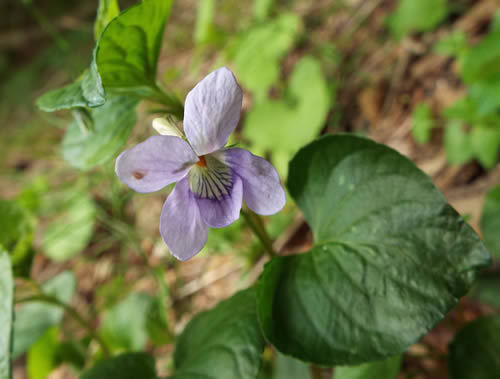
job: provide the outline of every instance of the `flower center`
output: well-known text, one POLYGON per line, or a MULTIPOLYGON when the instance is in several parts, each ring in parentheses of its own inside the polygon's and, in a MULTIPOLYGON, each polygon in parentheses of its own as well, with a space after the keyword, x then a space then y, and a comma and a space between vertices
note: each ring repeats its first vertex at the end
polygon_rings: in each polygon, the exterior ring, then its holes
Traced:
POLYGON ((189 184, 192 192, 197 198, 216 200, 222 200, 230 194, 233 182, 231 168, 212 155, 207 155, 205 156, 200 156, 198 161, 192 168, 189 173, 189 184))
POLYGON ((203 156, 199 156, 199 161, 195 164, 198 166, 203 167, 207 167, 207 163, 205 157, 205 156, 201 155, 203 156))

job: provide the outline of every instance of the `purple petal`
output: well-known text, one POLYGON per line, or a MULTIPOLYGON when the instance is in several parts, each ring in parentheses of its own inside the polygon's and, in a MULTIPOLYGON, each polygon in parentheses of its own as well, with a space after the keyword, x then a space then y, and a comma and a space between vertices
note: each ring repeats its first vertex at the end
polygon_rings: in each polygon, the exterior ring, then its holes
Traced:
POLYGON ((233 175, 231 186, 228 189, 228 194, 223 196, 222 198, 204 198, 196 195, 194 196, 198 204, 201 216, 204 222, 209 226, 215 228, 225 227, 231 224, 239 218, 242 204, 242 197, 243 193, 241 180, 237 175, 233 175))
POLYGON ((172 136, 158 136, 150 136, 147 140, 121 153, 116 160, 115 165, 115 171, 120 180, 135 191, 143 193, 156 191, 166 186, 179 180, 185 176, 193 164, 198 161, 198 157, 194 153, 189 144, 180 138, 172 136))
POLYGON ((160 232, 164 241, 168 247, 172 255, 182 261, 188 260, 195 255, 202 249, 206 242, 208 237, 208 227, 203 221, 195 199, 189 188, 189 182, 187 177, 179 181, 172 192, 168 197, 163 207, 160 219, 160 232))
POLYGON ((211 73, 200 82, 188 93, 185 104, 184 123, 184 131, 190 143, 198 155, 204 155, 215 151, 223 147, 227 142, 229 136, 236 127, 240 117, 240 113, 242 102, 242 92, 232 72, 227 67, 222 67, 211 73))
POLYGON ((286 195, 280 182, 280 178, 274 167, 266 160, 252 154, 247 150, 239 148, 231 148, 225 150, 226 162, 242 180, 243 184, 243 196, 246 203, 249 208, 256 213, 263 215, 268 215, 276 213, 282 209, 286 201, 286 195))

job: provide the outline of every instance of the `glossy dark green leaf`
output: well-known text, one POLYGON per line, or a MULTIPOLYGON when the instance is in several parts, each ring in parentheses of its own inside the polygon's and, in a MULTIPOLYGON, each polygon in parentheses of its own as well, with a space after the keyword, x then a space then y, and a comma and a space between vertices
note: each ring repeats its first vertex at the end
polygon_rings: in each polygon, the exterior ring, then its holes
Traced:
POLYGON ((450 344, 449 351, 449 370, 451 379, 497 379, 500 372, 500 316, 491 316, 478 319, 468 324, 459 332, 454 341, 450 344))
POLYGON ((119 5, 117 0, 99 0, 99 5, 98 7, 96 20, 94 26, 94 37, 96 41, 100 34, 112 19, 116 17, 120 12, 119 5))
POLYGON ((126 379, 157 379, 154 357, 146 353, 128 353, 98 362, 95 366, 84 372, 80 377, 80 379, 109 379, 113 378, 126 379))
POLYGON ((485 199, 481 217, 480 226, 484 241, 490 252, 496 257, 500 258, 500 185, 490 189, 485 199))
POLYGON ((111 159, 116 157, 126 142, 135 124, 136 118, 135 108, 137 104, 137 100, 122 96, 110 97, 104 105, 90 111, 94 122, 94 131, 80 129, 77 122, 73 121, 70 125, 66 133, 62 143, 62 152, 65 159, 73 166, 83 170, 87 170, 97 165, 105 163, 111 159))
POLYGON ((96 207, 92 198, 87 191, 77 190, 72 192, 70 196, 62 201, 61 212, 46 225, 43 230, 41 243, 44 254, 55 261, 63 261, 71 258, 82 251, 88 244, 92 237, 96 220, 96 207))
POLYGON ((384 360, 366 363, 356 366, 340 366, 335 368, 333 379, 395 379, 400 370, 401 362, 401 356, 397 356, 395 357, 384 360))
POLYGON ((471 287, 478 269, 490 264, 490 256, 477 235, 447 202, 428 177, 410 161, 392 149, 363 138, 347 135, 330 135, 315 141, 298 152, 290 164, 288 186, 291 195, 303 212, 314 234, 314 247, 306 254, 274 258, 266 266, 258 285, 259 316, 265 335, 281 352, 322 365, 351 365, 400 354, 430 330, 471 287))
POLYGON ((164 28, 170 13, 173 0, 143 0, 142 2, 127 9, 109 23, 101 34, 97 43, 96 58, 97 67, 106 91, 111 90, 119 91, 126 94, 143 96, 150 93, 156 85, 156 76, 157 62, 161 47, 164 28))
MULTIPOLYGON (((50 328, 59 324, 62 319, 64 312, 61 307, 43 302, 36 301, 27 303, 17 308, 15 313, 14 334, 13 357, 16 357, 28 350, 30 346, 38 340, 50 328)), ((44 292, 56 297, 61 301, 65 303, 69 302, 74 294, 76 285, 74 276, 70 271, 65 271, 45 283, 42 287, 44 292)))
POLYGON ((0 379, 11 379, 11 354, 12 338, 13 314, 14 280, 9 255, 0 246, 0 379))
POLYGON ((265 344, 257 321, 255 291, 254 289, 249 289, 240 292, 228 299, 218 304, 215 308, 197 315, 187 326, 177 341, 174 359, 176 370, 172 379, 194 379, 198 378, 211 379, 255 379, 258 373, 263 349, 265 344))

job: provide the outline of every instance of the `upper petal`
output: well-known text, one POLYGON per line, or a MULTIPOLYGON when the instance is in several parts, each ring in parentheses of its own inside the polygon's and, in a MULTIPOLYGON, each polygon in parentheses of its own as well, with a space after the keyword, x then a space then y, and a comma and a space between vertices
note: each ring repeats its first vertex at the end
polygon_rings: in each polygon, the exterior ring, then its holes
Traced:
POLYGON ((286 201, 286 197, 285 192, 281 184, 279 175, 273 166, 269 162, 262 158, 254 155, 245 149, 237 148, 224 149, 226 162, 239 177, 241 177, 243 184, 243 196, 246 203, 249 208, 256 213, 263 215, 268 215, 276 213, 282 209, 286 201))
POLYGON ((202 249, 206 242, 208 237, 208 227, 203 221, 195 199, 189 188, 188 178, 186 177, 177 184, 172 192, 168 197, 163 207, 160 219, 160 232, 164 241, 168 247, 172 255, 182 261, 189 259, 195 255, 202 249))
POLYGON ((231 71, 227 67, 222 67, 209 74, 188 93, 185 104, 184 121, 184 131, 193 148, 198 155, 204 155, 216 151, 226 144, 229 136, 236 127, 239 120, 242 102, 242 91, 231 71))
POLYGON ((115 171, 120 180, 135 191, 143 193, 156 191, 166 186, 183 178, 187 173, 192 165, 199 160, 187 142, 177 137, 156 135, 158 136, 152 136, 143 142, 121 153, 116 160, 115 165, 115 171))

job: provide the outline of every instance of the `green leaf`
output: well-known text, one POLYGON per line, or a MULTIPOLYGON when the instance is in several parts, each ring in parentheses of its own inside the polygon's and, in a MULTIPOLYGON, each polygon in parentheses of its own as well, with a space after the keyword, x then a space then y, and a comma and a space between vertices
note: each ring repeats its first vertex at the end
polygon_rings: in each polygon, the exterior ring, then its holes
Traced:
POLYGON ((323 127, 331 105, 331 97, 319 62, 314 58, 306 56, 297 63, 290 78, 285 97, 281 100, 269 100, 258 104, 251 110, 247 114, 244 127, 244 132, 246 136, 257 148, 274 152, 280 152, 293 153, 305 143, 317 136, 323 127))
POLYGON ((453 342, 449 345, 449 367, 451 379, 496 379, 500 370, 500 316, 481 317, 465 326, 458 334, 453 342))
POLYGON ((45 227, 41 243, 44 254, 55 261, 64 261, 71 258, 82 251, 88 244, 92 237, 96 220, 96 207, 91 197, 87 191, 77 190, 71 192, 70 197, 63 200, 62 211, 45 227))
POLYGON ((83 76, 81 83, 81 88, 83 96, 87 101, 87 107, 96 107, 100 106, 104 104, 106 100, 103 84, 102 80, 97 68, 96 61, 96 56, 97 46, 94 48, 92 61, 89 69, 83 76))
POLYGON ((105 103, 105 97, 104 90, 102 86, 102 82, 94 62, 92 62, 90 69, 86 70, 82 76, 74 82, 60 88, 48 92, 37 99, 36 103, 40 110, 46 112, 50 112, 81 107, 96 107, 105 103))
MULTIPOLYGON (((15 315, 14 334, 14 342, 13 357, 15 358, 28 350, 30 346, 38 340, 50 328, 56 326, 61 322, 64 312, 61 307, 43 302, 33 301, 22 306, 16 309, 15 315)), ((74 275, 70 271, 65 271, 48 281, 42 286, 44 293, 52 295, 62 302, 67 303, 70 301, 75 291, 76 284, 74 275)))
POLYGON ((448 161, 453 164, 462 164, 473 158, 473 154, 469 136, 464 130, 461 122, 453 121, 448 123, 445 130, 444 145, 448 161))
POLYGON ((10 259, 8 254, 0 246, 0 379, 11 379, 11 350, 12 342, 13 312, 14 281, 10 259))
POLYGON ((335 368, 334 379, 395 379, 400 370, 401 362, 401 356, 396 356, 385 360, 372 362, 371 362, 356 366, 343 366, 335 368))
POLYGON ((484 241, 490 252, 496 257, 500 258, 500 186, 496 186, 489 190, 486 196, 483 208, 480 222, 480 226, 484 241))
POLYGON ((429 105, 425 104, 419 104, 413 112, 412 117, 412 132, 413 136, 418 143, 422 144, 426 143, 430 140, 432 131, 434 127, 434 121, 432 117, 432 111, 429 105))
POLYGON ((83 95, 81 87, 81 81, 79 80, 60 88, 48 92, 37 99, 36 103, 40 110, 47 112, 52 112, 60 110, 87 106, 88 102, 83 95))
POLYGON ((112 378, 129 379, 157 379, 154 357, 146 353, 127 353, 109 359, 103 360, 90 369, 84 372, 80 377, 80 379, 108 379, 112 378))
POLYGON ((498 129, 496 129, 485 127, 475 127, 471 130, 470 139, 471 149, 480 162, 485 168, 490 169, 494 167, 498 160, 499 149, 500 147, 500 125, 498 129))
POLYGON ((307 364, 301 361, 285 355, 278 353, 277 352, 274 366, 272 379, 311 379, 310 368, 307 364))
POLYGON ((410 33, 417 32, 430 31, 440 24, 447 17, 448 11, 448 7, 447 0, 400 0, 396 9, 389 17, 387 21, 389 28, 396 39, 400 39, 410 33))
POLYGON ((299 17, 292 13, 283 13, 276 19, 254 27, 250 30, 246 31, 241 40, 234 59, 234 64, 238 79, 243 86, 254 92, 257 98, 262 98, 279 77, 279 62, 286 54, 292 46, 299 32, 301 25, 299 17))
POLYGON ((137 100, 122 96, 115 96, 108 99, 105 105, 90 111, 94 122, 94 131, 89 131, 81 130, 75 120, 71 123, 64 137, 62 144, 62 153, 65 159, 73 166, 83 170, 87 170, 95 166, 103 164, 117 156, 129 137, 136 120, 135 108, 137 104, 137 100))
POLYGON ((101 328, 101 334, 109 346, 116 350, 135 351, 143 350, 148 339, 148 315, 155 302, 153 297, 144 293, 134 293, 125 298, 123 301, 115 305, 105 312, 101 328))
POLYGON ((258 307, 259 317, 265 336, 282 353, 322 365, 352 365, 400 354, 430 330, 471 286, 479 269, 489 264, 491 258, 477 235, 448 203, 428 177, 410 161, 392 149, 363 138, 347 135, 329 135, 310 144, 298 152, 290 163, 288 183, 289 192, 301 209, 314 235, 314 247, 306 254, 274 258, 266 266, 258 284, 258 307))
POLYGON ((461 30, 455 30, 448 35, 442 38, 438 41, 434 47, 434 50, 438 53, 445 55, 455 56, 461 60, 468 48, 467 36, 465 32, 461 30))
POLYGON ((485 82, 492 81, 498 82, 500 78, 500 71, 499 67, 500 59, 500 47, 497 40, 500 38, 500 30, 493 29, 488 35, 481 40, 481 42, 470 48, 469 48, 464 56, 461 66, 461 74, 466 84, 473 84, 476 82, 481 81, 485 82))
POLYGON ((220 303, 213 309, 202 313, 195 317, 187 326, 177 341, 174 359, 176 370, 172 379, 193 379, 197 378, 216 379, 255 379, 258 373, 262 354, 265 343, 258 324, 256 312, 255 295, 255 289, 249 289, 240 292, 228 299, 220 303))
POLYGON ((271 11, 274 5, 274 0, 254 0, 253 3, 253 14, 256 20, 262 21, 268 18, 269 14, 271 11))
POLYGON ((106 91, 111 90, 134 96, 145 97, 151 96, 156 87, 156 79, 157 63, 161 47, 164 28, 168 18, 173 0, 143 0, 142 2, 131 7, 122 12, 119 16, 113 19, 102 32, 97 43, 95 60, 106 91))
POLYGON ((119 5, 117 0, 99 0, 99 5, 97 13, 97 17, 94 26, 94 35, 96 41, 101 33, 111 20, 118 16, 120 12, 119 5))
POLYGON ((30 379, 46 379, 51 372, 57 367, 57 357, 59 345, 58 336, 58 328, 50 328, 37 342, 32 345, 27 355, 27 371, 30 379))
POLYGON ((32 214, 27 210, 18 202, 14 200, 6 200, 0 199, 0 235, 0 247, 3 247, 10 255, 15 274, 25 276, 29 275, 29 271, 34 253, 32 246, 36 222, 32 214))

